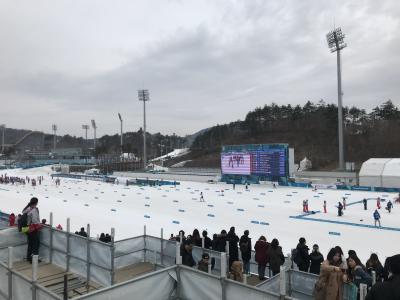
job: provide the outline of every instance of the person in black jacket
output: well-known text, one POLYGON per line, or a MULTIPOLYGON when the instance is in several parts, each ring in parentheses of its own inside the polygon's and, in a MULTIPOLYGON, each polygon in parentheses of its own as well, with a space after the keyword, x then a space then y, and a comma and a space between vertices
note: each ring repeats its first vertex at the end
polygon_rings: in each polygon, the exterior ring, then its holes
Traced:
POLYGON ((313 245, 313 250, 310 256, 311 263, 309 272, 315 274, 319 275, 320 273, 320 268, 321 264, 324 260, 324 259, 323 255, 319 252, 319 246, 316 244, 313 245))
POLYGON ((233 262, 239 260, 238 245, 239 239, 237 235, 235 233, 235 227, 231 227, 227 235, 227 239, 229 242, 229 268, 231 267, 233 262))
POLYGON ((217 238, 217 251, 222 252, 226 252, 226 247, 227 235, 226 230, 222 230, 220 234, 217 238))
POLYGON ((299 238, 299 244, 297 245, 296 250, 297 251, 295 261, 300 271, 307 272, 310 264, 309 248, 306 244, 306 241, 304 237, 299 238))
POLYGON ((282 250, 283 249, 279 246, 279 242, 275 237, 268 248, 267 252, 267 256, 269 260, 269 266, 272 272, 273 277, 274 276, 280 273, 280 266, 284 264, 285 260, 282 250))
POLYGON ((212 243, 211 245, 211 249, 215 251, 219 251, 218 247, 219 239, 217 234, 213 234, 213 238, 211 243, 212 243))
POLYGON ((240 247, 243 263, 243 268, 245 273, 248 274, 250 273, 250 267, 251 251, 252 247, 251 242, 251 238, 249 238, 249 231, 245 229, 244 234, 240 239, 239 244, 239 249, 240 247))
POLYGON ((365 299, 368 300, 396 300, 400 299, 400 253, 391 257, 389 261, 389 269, 392 274, 388 279, 388 281, 376 283, 371 289, 367 295, 365 299))
POLYGON ((192 267, 196 265, 192 255, 193 243, 191 240, 185 240, 182 244, 180 250, 180 254, 182 258, 182 264, 187 266, 192 267))
POLYGON ((205 229, 202 233, 202 235, 204 239, 204 248, 207 249, 211 249, 212 247, 212 243, 211 239, 207 236, 208 234, 206 230, 205 229))

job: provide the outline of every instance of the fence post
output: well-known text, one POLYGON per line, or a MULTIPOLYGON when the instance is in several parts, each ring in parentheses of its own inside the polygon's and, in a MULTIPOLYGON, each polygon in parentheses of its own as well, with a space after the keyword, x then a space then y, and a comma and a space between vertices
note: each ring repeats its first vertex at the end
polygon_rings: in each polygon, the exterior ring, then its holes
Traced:
POLYGON ((226 277, 227 273, 227 256, 225 252, 222 252, 221 255, 221 277, 226 277))
POLYGON ((68 298, 68 275, 66 274, 64 274, 64 280, 63 295, 63 300, 67 300, 68 298))
POLYGON ((221 297, 222 295, 221 299, 223 300, 226 300, 226 284, 225 277, 221 277, 220 279, 221 287, 221 297))
POLYGON ((180 275, 181 270, 179 265, 177 264, 175 268, 177 277, 177 285, 176 289, 177 299, 181 299, 181 279, 180 275))
POLYGON ((50 256, 49 259, 50 264, 52 264, 53 258, 53 214, 54 213, 50 212, 50 238, 49 245, 50 243, 49 256, 50 256))
POLYGON ((176 242, 176 264, 178 265, 182 264, 182 258, 180 253, 180 249, 181 245, 179 242, 176 242))
POLYGON ((13 247, 8 247, 8 299, 11 300, 12 298, 12 277, 13 259, 13 247))
POLYGON ((144 225, 144 233, 143 237, 144 241, 144 247, 143 258, 143 262, 146 262, 146 225, 144 225))
POLYGON ((89 284, 91 275, 90 271, 90 224, 87 224, 87 260, 86 264, 87 272, 87 277, 86 288, 88 291, 89 287, 89 284))
POLYGON ((67 236, 67 241, 66 258, 66 271, 69 272, 70 270, 70 247, 71 249, 70 242, 70 218, 67 218, 67 228, 66 232, 67 236))
POLYGON ((37 278, 38 260, 38 255, 33 255, 32 258, 32 283, 31 281, 32 287, 32 300, 36 300, 36 286, 37 278))
POLYGON ((211 274, 212 272, 212 270, 211 259, 208 265, 208 273, 211 274))
POLYGON ((226 254, 227 270, 226 269, 227 273, 230 271, 230 265, 229 261, 230 257, 229 250, 229 241, 226 241, 225 250, 226 248, 226 254))
POLYGON ((161 228, 161 250, 160 248, 161 252, 160 250, 161 262, 160 262, 162 266, 163 264, 163 256, 164 254, 163 245, 164 247, 163 242, 164 244, 163 237, 163 228, 161 228))
POLYGON ((375 285, 376 283, 376 271, 372 271, 372 285, 375 285))
POLYGON ((184 233, 180 232, 180 243, 183 243, 183 234, 184 233))
POLYGON ((112 286, 115 282, 115 264, 114 260, 115 256, 115 228, 111 228, 111 284, 112 286))
POLYGON ((367 294, 367 285, 365 284, 360 284, 360 300, 364 300, 367 294))
POLYGON ((280 282, 280 299, 284 300, 286 295, 286 276, 285 267, 281 266, 280 267, 280 276, 279 280, 280 282))
POLYGON ((205 247, 205 238, 204 237, 200 238, 202 239, 202 246, 201 246, 203 250, 205 247))

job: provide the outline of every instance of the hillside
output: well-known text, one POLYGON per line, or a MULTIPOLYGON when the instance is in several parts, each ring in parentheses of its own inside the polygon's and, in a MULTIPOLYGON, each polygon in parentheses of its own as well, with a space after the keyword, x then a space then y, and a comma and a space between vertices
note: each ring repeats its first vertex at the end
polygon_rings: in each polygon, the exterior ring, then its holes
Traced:
MULTIPOLYGON (((303 107, 299 106, 284 105, 280 106, 273 104, 258 108, 248 113, 244 121, 238 121, 227 124, 214 126, 195 138, 191 148, 191 153, 181 160, 193 160, 185 166, 218 167, 220 163, 219 156, 222 145, 239 144, 286 143, 295 148, 295 163, 306 156, 312 160, 315 169, 335 169, 337 165, 338 153, 337 128, 337 106, 320 101, 317 105, 308 101, 303 107)), ((356 107, 343 108, 345 137, 345 161, 356 162, 357 167, 370 157, 398 157, 400 152, 400 141, 397 136, 400 129, 400 111, 390 100, 375 108, 369 113, 356 107)))

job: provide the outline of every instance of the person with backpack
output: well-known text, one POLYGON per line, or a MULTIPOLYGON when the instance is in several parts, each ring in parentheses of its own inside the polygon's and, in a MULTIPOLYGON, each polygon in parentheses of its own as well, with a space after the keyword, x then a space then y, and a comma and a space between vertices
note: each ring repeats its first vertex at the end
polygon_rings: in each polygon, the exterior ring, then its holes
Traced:
POLYGON ((304 237, 301 237, 298 244, 296 248, 296 253, 294 259, 294 261, 297 265, 300 271, 307 272, 310 264, 309 248, 306 244, 306 241, 304 237))
POLYGON ((376 209, 374 213, 373 212, 373 217, 375 222, 374 224, 376 228, 378 222, 379 226, 380 228, 381 226, 380 218, 381 218, 380 214, 377 209, 376 209))
POLYGON ((249 238, 249 231, 245 229, 244 234, 240 239, 239 243, 239 247, 241 252, 243 263, 244 273, 248 274, 250 273, 250 269, 251 249, 251 238, 249 238))
POLYGON ((28 243, 27 254, 27 260, 32 264, 32 255, 39 255, 40 239, 40 234, 39 230, 41 229, 42 225, 40 219, 39 211, 37 207, 38 203, 38 198, 33 197, 27 205, 23 210, 19 227, 24 228, 29 228, 24 230, 27 231, 28 238, 27 236, 28 243))

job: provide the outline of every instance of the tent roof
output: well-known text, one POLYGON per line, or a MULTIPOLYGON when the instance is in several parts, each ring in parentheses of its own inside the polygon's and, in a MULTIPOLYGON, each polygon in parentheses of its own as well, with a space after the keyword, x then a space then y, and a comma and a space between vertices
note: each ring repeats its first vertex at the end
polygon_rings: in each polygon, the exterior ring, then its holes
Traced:
POLYGON ((386 164, 393 159, 387 158, 371 158, 362 164, 359 174, 360 177, 367 176, 381 176, 384 170, 386 164))

